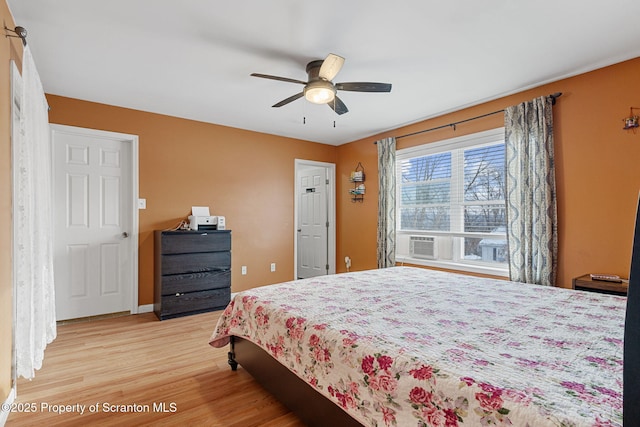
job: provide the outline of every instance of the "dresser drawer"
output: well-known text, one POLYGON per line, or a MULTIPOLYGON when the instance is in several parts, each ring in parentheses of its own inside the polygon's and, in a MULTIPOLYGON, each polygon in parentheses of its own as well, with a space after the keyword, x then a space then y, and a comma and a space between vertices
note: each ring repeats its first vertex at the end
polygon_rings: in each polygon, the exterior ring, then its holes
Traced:
POLYGON ((193 253, 201 252, 224 251, 231 251, 231 235, 230 231, 215 231, 201 232, 191 231, 189 232, 163 232, 161 238, 161 251, 163 255, 170 254, 193 253))
POLYGON ((223 288, 212 290, 187 293, 162 297, 162 305, 160 314, 160 318, 163 319, 171 317, 190 313, 211 311, 225 308, 230 300, 230 288, 223 288))
POLYGON ((217 270, 213 271, 186 274, 170 275, 162 276, 162 295, 174 295, 177 293, 182 293, 223 288, 229 288, 231 284, 231 270, 217 270))
POLYGON ((162 274, 166 275, 192 273, 209 271, 230 269, 231 265, 231 252, 209 252, 207 253, 177 254, 178 255, 163 255, 161 258, 162 274))

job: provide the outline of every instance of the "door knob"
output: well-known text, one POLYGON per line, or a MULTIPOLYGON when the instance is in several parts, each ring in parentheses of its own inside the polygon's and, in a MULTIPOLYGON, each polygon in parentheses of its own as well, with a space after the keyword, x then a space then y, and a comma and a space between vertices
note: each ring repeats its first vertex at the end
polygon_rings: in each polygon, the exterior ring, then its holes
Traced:
POLYGON ((123 232, 122 235, 123 238, 128 238, 129 236, 130 235, 126 232, 123 232))

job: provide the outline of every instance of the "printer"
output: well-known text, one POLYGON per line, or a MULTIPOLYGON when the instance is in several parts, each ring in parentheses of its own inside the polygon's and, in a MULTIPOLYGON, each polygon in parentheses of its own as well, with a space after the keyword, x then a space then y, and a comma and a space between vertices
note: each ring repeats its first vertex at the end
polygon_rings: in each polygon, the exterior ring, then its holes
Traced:
POLYGON ((189 221, 189 228, 196 231, 211 230, 225 230, 225 216, 197 216, 191 215, 188 217, 189 221))
POLYGON ((210 215, 209 208, 210 207, 192 206, 192 215, 188 216, 189 222, 189 229, 197 231, 210 230, 225 230, 225 217, 221 216, 216 216, 210 215))

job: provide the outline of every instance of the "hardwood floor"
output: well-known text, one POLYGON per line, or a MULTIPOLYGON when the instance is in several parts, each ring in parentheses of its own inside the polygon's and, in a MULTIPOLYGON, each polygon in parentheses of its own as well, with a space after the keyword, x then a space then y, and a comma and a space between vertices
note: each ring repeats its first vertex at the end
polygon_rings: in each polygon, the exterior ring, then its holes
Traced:
POLYGON ((33 409, 33 412, 15 412, 10 414, 6 425, 10 427, 39 425, 90 426, 142 426, 146 425, 163 426, 181 425, 216 426, 244 426, 299 427, 305 425, 258 384, 241 366, 233 373, 227 363, 228 347, 216 349, 207 344, 220 312, 216 312, 160 321, 151 313, 59 325, 57 339, 47 347, 43 365, 31 382, 20 378, 17 387, 16 409, 33 409), (84 415, 78 412, 84 405, 84 415))

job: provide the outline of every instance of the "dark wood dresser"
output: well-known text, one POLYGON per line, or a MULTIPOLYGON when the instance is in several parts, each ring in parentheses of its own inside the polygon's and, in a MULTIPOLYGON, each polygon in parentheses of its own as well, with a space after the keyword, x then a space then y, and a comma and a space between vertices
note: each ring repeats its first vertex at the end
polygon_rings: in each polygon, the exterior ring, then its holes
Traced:
POLYGON ((154 312, 160 320, 222 309, 230 302, 231 272, 231 230, 220 230, 218 231, 156 231, 154 236, 155 262, 155 283, 154 312))

